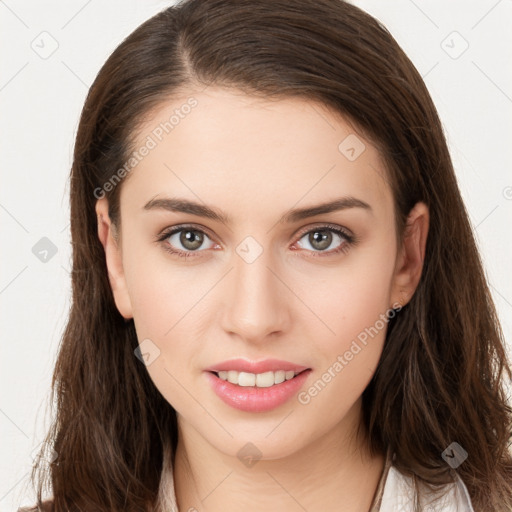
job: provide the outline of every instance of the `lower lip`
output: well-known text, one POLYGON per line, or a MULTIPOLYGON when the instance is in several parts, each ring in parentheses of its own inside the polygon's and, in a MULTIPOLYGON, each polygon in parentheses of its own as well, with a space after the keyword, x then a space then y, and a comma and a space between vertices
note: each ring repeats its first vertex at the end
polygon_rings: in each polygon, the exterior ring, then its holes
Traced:
POLYGON ((273 386, 264 388, 254 387, 245 387, 236 385, 221 379, 211 372, 205 372, 214 391, 226 404, 243 411, 250 412, 265 412, 276 408, 285 403, 297 393, 304 383, 312 370, 308 369, 289 380, 273 386))

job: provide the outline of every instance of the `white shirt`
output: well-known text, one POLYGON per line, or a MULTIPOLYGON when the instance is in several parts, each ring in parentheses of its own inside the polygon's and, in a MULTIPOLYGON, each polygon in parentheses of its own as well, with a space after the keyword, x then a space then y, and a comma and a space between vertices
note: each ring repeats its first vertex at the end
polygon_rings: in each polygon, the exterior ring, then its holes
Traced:
MULTIPOLYGON (((414 512, 415 495, 414 494, 413 479, 402 474, 392 465, 392 457, 388 450, 384 469, 375 494, 374 501, 370 512, 414 512)), ((421 512, 475 512, 472 506, 470 497, 466 487, 461 478, 454 472, 456 483, 446 484, 434 495, 422 484, 418 484, 421 508, 421 512), (432 498, 441 496, 436 502, 432 498)), ((171 512, 188 512, 178 510, 172 474, 170 470, 165 478, 162 478, 160 488, 160 497, 165 510, 171 512)))
MULTIPOLYGON (((427 488, 421 486, 419 491, 421 507, 420 510, 424 512, 474 512, 467 489, 461 478, 455 473, 456 482, 451 484, 446 484, 439 493, 439 495, 434 495, 430 494, 427 488), (432 496, 442 496, 438 501, 433 501, 432 496)), ((414 491, 411 477, 406 477, 393 466, 390 466, 385 483, 379 512, 414 512, 414 491)))
MULTIPOLYGON (((401 474, 392 464, 392 459, 388 453, 383 472, 376 491, 373 504, 370 512, 414 512, 414 506, 415 498, 412 478, 401 474)), ((422 484, 418 484, 420 488, 420 503, 422 512, 474 512, 467 489, 461 478, 454 472, 456 482, 444 485, 436 496, 442 496, 438 501, 432 501, 432 494, 422 484)), ((178 510, 172 471, 164 472, 160 485, 159 494, 161 507, 167 512, 188 512, 178 510)), ((31 509, 21 508, 17 512, 25 512, 31 509)), ((167 458, 164 456, 164 467, 166 467, 167 458)), ((49 511, 54 509, 50 506, 49 511)))

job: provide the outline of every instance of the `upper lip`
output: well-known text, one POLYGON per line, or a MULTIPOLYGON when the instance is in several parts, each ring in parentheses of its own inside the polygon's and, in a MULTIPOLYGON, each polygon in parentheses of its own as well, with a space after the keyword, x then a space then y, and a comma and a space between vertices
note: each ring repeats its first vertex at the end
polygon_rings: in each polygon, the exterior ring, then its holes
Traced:
POLYGON ((221 362, 207 368, 206 371, 216 372, 234 370, 234 371, 252 373, 256 374, 271 371, 278 371, 280 370, 289 371, 293 370, 296 374, 310 368, 287 361, 275 359, 267 359, 255 362, 240 358, 237 358, 221 362))

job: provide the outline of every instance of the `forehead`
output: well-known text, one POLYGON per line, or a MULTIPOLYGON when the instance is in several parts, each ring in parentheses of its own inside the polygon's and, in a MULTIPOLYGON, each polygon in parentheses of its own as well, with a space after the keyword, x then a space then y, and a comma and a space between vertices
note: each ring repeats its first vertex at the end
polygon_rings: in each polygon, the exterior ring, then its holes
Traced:
POLYGON ((157 195, 178 196, 219 205, 227 202, 243 216, 254 215, 259 205, 278 212, 296 205, 305 206, 346 195, 356 197, 368 202, 377 213, 383 213, 393 203, 383 164, 375 147, 362 137, 347 120, 320 103, 300 98, 268 99, 249 96, 237 90, 209 87, 204 91, 179 96, 161 104, 148 115, 138 131, 134 148, 140 155, 122 188, 121 199, 140 206, 157 195))

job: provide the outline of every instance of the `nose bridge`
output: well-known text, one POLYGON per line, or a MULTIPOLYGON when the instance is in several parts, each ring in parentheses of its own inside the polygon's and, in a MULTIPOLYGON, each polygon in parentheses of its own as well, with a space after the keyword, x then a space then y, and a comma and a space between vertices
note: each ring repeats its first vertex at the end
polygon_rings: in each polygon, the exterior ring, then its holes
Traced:
POLYGON ((287 316, 287 299, 284 295, 285 288, 280 281, 274 274, 276 272, 271 249, 263 247, 254 237, 246 237, 236 248, 233 258, 233 264, 234 268, 229 279, 230 287, 228 294, 229 302, 226 306, 224 321, 224 328, 229 332, 234 332, 245 338, 255 341, 264 339, 270 333, 284 329, 284 321, 287 316))

